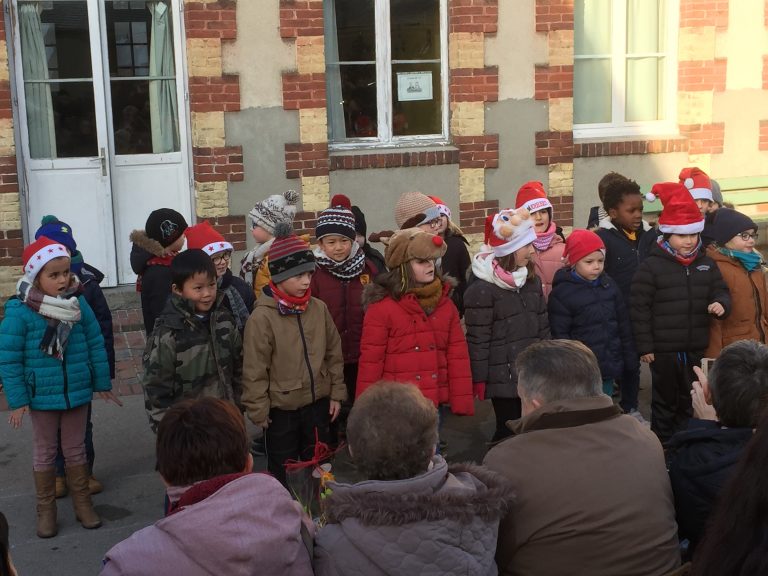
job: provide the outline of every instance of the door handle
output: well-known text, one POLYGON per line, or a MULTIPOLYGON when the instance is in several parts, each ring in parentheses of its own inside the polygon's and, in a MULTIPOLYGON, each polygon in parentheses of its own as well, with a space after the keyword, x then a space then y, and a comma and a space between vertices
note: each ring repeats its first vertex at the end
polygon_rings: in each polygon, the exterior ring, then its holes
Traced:
POLYGON ((100 154, 99 159, 101 167, 101 173, 103 177, 107 177, 107 164, 106 151, 104 147, 100 147, 100 154))

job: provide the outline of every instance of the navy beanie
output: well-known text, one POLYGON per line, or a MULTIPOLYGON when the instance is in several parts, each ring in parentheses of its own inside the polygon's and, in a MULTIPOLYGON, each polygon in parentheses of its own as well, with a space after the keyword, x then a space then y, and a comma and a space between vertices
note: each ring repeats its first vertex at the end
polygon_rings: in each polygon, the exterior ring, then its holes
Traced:
POLYGON ((52 215, 47 215, 42 218, 41 225, 35 233, 35 239, 44 236, 54 241, 63 245, 74 255, 77 250, 77 245, 72 235, 71 227, 66 223, 61 221, 56 217, 52 215))
POLYGON ((719 246, 723 246, 734 237, 739 234, 751 230, 756 230, 757 226, 753 220, 747 216, 735 210, 727 208, 720 208, 714 214, 711 230, 711 235, 713 239, 719 246))

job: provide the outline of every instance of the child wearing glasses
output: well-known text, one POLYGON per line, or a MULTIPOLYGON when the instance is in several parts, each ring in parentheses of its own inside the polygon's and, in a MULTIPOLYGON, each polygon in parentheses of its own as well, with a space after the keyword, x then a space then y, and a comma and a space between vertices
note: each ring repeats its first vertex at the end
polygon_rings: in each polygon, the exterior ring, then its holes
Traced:
POLYGON ((756 340, 765 344, 768 333, 768 291, 763 267, 764 263, 762 256, 754 247, 758 238, 756 224, 751 218, 735 210, 720 207, 713 215, 711 231, 714 243, 707 248, 707 255, 714 260, 721 272, 731 294, 733 309, 728 317, 714 320, 710 323, 709 344, 705 357, 716 358, 724 347, 738 340, 756 340))
POLYGON ((239 331, 242 335, 246 323, 255 303, 255 296, 252 290, 244 280, 234 275, 229 267, 232 258, 233 246, 214 228, 206 221, 190 227, 186 231, 188 249, 200 249, 210 256, 216 270, 218 291, 223 293, 222 304, 228 308, 234 317, 239 331))

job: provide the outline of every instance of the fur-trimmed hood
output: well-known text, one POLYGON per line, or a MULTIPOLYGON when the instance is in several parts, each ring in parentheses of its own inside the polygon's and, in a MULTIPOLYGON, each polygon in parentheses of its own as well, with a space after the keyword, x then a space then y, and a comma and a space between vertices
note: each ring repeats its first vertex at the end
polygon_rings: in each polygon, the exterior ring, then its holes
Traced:
POLYGON ((130 235, 129 239, 133 244, 130 257, 131 267, 136 274, 142 274, 147 266, 147 261, 155 257, 165 257, 170 253, 157 241, 148 237, 144 230, 134 230, 130 235))
POLYGON ((427 574, 496 575, 495 554, 499 522, 506 514, 514 499, 512 488, 500 475, 473 464, 448 465, 441 456, 435 456, 430 469, 417 477, 398 481, 367 481, 352 485, 331 483, 332 494, 327 501, 328 524, 320 531, 316 541, 316 575, 364 574, 371 576, 406 574, 427 574))

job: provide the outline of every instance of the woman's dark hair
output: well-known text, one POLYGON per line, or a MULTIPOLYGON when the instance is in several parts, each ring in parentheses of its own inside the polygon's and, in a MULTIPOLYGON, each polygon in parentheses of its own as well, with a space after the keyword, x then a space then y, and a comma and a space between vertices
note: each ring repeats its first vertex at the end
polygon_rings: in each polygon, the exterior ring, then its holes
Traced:
POLYGON ((745 449, 745 454, 735 468, 721 495, 707 528, 704 538, 697 548, 692 567, 692 576, 752 576, 768 574, 768 476, 768 412, 764 412, 754 435, 745 449))
POLYGON ((202 250, 198 249, 188 249, 174 257, 170 266, 172 278, 172 284, 181 290, 185 282, 194 275, 200 273, 206 274, 209 278, 214 280, 217 278, 216 269, 209 255, 202 250))
POLYGON ((166 482, 173 486, 186 486, 221 475, 242 472, 246 466, 249 450, 248 438, 243 417, 233 403, 218 399, 207 397, 196 400, 186 400, 173 405, 165 414, 158 427, 156 446, 157 464, 158 470, 166 482))

